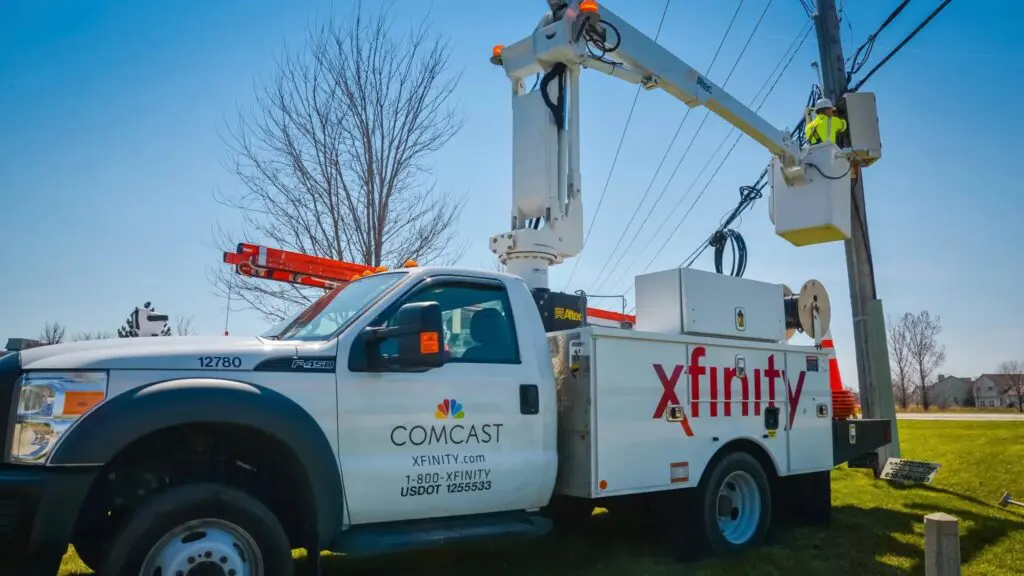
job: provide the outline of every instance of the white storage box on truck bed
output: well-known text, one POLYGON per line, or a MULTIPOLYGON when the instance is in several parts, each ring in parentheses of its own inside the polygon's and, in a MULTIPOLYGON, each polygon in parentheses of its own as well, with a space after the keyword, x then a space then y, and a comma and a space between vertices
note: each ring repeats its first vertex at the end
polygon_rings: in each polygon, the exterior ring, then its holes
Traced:
POLYGON ((770 456, 778 476, 828 470, 833 467, 832 443, 822 440, 833 434, 827 353, 817 348, 623 330, 592 326, 548 335, 557 385, 559 473, 555 493, 569 496, 597 498, 696 486, 708 462, 723 446, 737 442, 757 443, 770 456))

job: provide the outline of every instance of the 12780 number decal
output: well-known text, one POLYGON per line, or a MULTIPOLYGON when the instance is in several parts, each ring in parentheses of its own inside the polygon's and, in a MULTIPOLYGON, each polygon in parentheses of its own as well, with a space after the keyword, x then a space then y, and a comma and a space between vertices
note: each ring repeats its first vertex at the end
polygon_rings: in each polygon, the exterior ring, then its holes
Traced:
POLYGON ((198 359, 200 367, 207 368, 241 368, 242 364, 242 361, 240 357, 223 356, 200 356, 198 359))

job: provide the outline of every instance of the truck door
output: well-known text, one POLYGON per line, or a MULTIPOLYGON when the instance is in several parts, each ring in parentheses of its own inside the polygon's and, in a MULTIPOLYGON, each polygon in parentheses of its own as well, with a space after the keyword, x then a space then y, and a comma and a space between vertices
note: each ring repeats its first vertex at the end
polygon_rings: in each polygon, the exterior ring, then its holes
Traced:
MULTIPOLYGON (((355 524, 523 509, 540 506, 547 502, 541 473, 549 463, 542 450, 543 422, 540 415, 521 409, 521 385, 538 384, 535 360, 524 361, 509 296, 505 284, 496 280, 455 276, 428 278, 391 306, 370 325, 390 323, 399 306, 411 302, 435 301, 440 304, 445 327, 444 342, 447 358, 444 366, 426 371, 342 372, 339 379, 339 447, 349 518, 355 524)), ((381 344, 382 355, 398 350, 395 342, 381 344)), ((366 353, 353 348, 352 354, 366 353)), ((531 402, 529 392, 523 401, 531 402)))

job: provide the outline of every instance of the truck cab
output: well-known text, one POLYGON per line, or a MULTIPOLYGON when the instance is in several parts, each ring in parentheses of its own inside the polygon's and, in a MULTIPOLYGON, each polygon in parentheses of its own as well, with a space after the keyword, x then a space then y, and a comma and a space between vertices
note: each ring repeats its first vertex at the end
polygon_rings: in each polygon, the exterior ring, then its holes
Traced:
MULTIPOLYGON (((434 269, 406 274, 391 294, 338 336, 338 454, 347 487, 347 523, 360 524, 539 508, 548 503, 558 470, 554 378, 543 327, 531 293, 521 280, 505 274, 434 269), (404 312, 414 310, 408 335, 378 339, 374 331, 402 329, 404 312), (437 310, 424 320, 417 307, 425 305, 437 310), (426 335, 436 333, 440 334, 437 343, 426 335)), ((369 277, 383 285, 402 272, 369 277)))

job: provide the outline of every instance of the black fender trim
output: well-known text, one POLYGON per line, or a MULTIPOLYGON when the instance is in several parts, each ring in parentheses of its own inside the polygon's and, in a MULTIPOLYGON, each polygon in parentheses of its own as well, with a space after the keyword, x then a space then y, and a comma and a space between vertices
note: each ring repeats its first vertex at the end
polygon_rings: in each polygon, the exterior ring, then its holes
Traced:
POLYGON ((276 437, 292 449, 306 471, 313 497, 319 543, 323 550, 340 529, 343 514, 342 483, 336 457, 330 443, 320 427, 309 413, 289 398, 273 390, 248 383, 213 378, 190 378, 144 385, 109 399, 76 423, 56 448, 49 462, 50 466, 71 466, 105 464, 132 442, 151 433, 177 425, 206 423, 248 426, 276 437))

